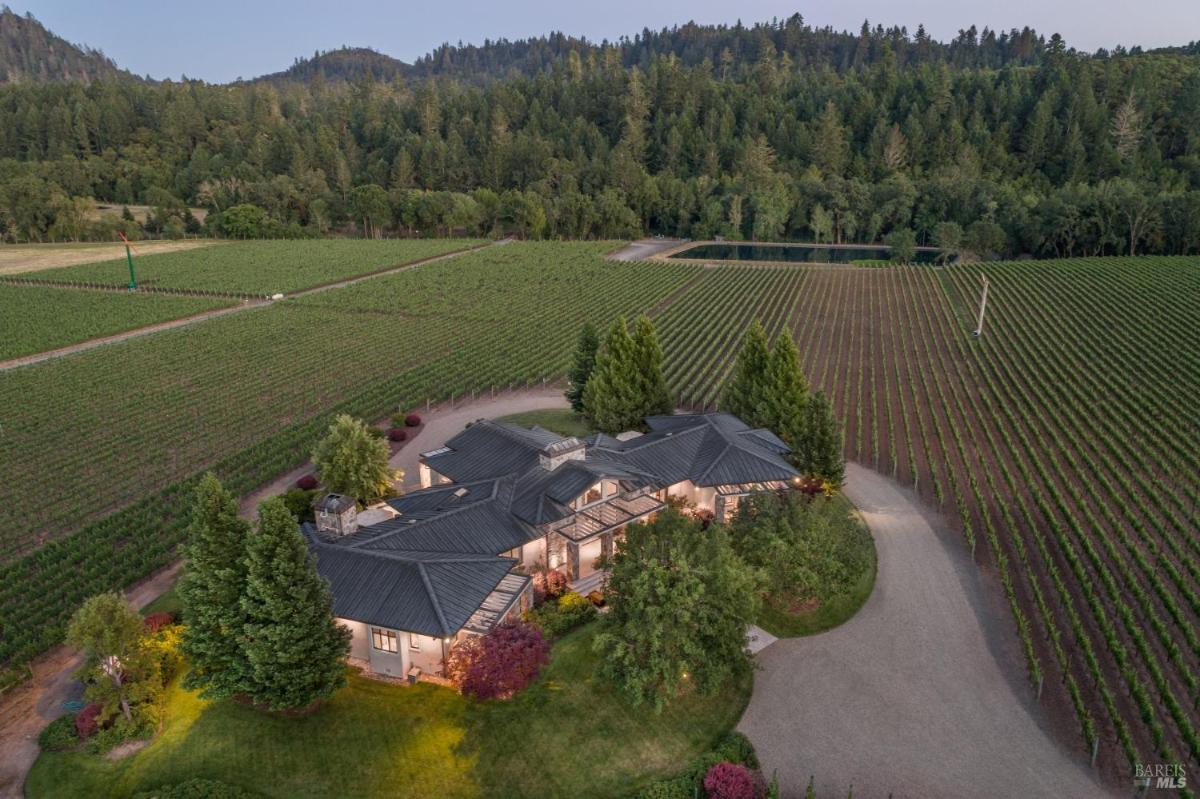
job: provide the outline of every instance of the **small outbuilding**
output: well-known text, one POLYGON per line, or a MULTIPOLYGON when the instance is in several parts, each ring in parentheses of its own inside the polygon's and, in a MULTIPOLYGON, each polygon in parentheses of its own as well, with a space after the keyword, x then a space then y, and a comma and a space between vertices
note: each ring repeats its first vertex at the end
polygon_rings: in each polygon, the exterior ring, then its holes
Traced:
POLYGON ((326 495, 317 501, 314 505, 316 528, 319 533, 335 536, 347 535, 356 532, 358 528, 356 501, 353 497, 332 493, 326 495))

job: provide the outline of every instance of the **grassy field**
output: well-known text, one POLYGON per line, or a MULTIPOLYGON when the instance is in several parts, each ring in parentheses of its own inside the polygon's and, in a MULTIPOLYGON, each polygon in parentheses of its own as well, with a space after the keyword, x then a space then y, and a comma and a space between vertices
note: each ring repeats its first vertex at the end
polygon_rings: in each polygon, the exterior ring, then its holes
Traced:
MULTIPOLYGON (((213 247, 134 256, 139 284, 145 287, 215 291, 264 295, 286 293, 376 271, 484 243, 477 240, 426 239, 421 240, 322 240, 225 242, 213 247)), ((74 265, 28 273, 24 277, 57 281, 98 283, 122 286, 128 284, 128 270, 123 254, 116 260, 74 265)))
POLYGON ((83 753, 43 754, 25 784, 28 799, 125 795, 194 777, 217 779, 273 797, 386 797, 403 796, 540 798, 554 796, 594 799, 626 796, 646 783, 675 773, 691 758, 705 751, 734 726, 750 696, 750 677, 711 697, 685 696, 658 716, 646 708, 632 708, 595 674, 597 657, 591 650, 594 625, 570 635, 555 646, 551 664, 539 682, 511 701, 475 704, 449 690, 425 684, 401 688, 356 677, 313 717, 295 720, 268 717, 232 702, 208 704, 175 686, 170 690, 165 728, 149 747, 117 763, 83 753))
POLYGON ((1194 706, 1200 693, 1200 379, 1199 259, 1145 257, 918 267, 700 267, 666 263, 611 263, 602 258, 612 244, 516 243, 239 315, 0 375, 0 406, 6 409, 0 479, 10 497, 9 523, 0 534, 0 661, 55 641, 70 607, 97 589, 130 581, 169 561, 182 530, 177 513, 189 478, 211 465, 241 493, 298 464, 335 410, 376 419, 400 405, 562 376, 583 318, 604 326, 618 313, 651 312, 662 337, 672 393, 692 407, 712 407, 749 319, 759 317, 772 335, 786 327, 794 332, 810 382, 828 393, 846 424, 846 455, 911 487, 962 530, 963 545, 1006 595, 1032 685, 1043 684, 1042 705, 1076 727, 1080 752, 1097 740, 1107 769, 1156 760, 1200 765, 1194 706), (971 333, 983 274, 993 285, 986 330, 978 340, 971 333))
POLYGON ((48 287, 0 285, 0 306, 6 310, 0 317, 0 361, 54 349, 156 323, 179 318, 230 305, 232 301, 138 293, 128 294, 71 290, 48 287))
MULTIPOLYGON (((21 274, 60 267, 125 258, 123 243, 104 243, 75 243, 12 245, 0 245, 0 276, 21 274)), ((178 251, 214 245, 214 240, 185 240, 181 241, 148 241, 135 243, 135 247, 142 256, 178 251)))

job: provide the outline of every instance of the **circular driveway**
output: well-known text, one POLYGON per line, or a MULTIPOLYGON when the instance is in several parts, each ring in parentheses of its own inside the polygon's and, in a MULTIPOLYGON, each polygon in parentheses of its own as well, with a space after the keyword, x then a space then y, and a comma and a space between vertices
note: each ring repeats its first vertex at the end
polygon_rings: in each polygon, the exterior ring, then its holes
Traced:
POLYGON ((844 797, 852 785, 855 797, 987 798, 1000 797, 1090 798, 1113 795, 1091 772, 1084 753, 1064 750, 1038 723, 1031 693, 1022 675, 996 660, 988 638, 1011 636, 1009 619, 988 619, 977 570, 952 534, 935 530, 936 518, 923 512, 914 496, 890 480, 854 464, 847 464, 846 495, 860 510, 876 541, 879 569, 874 592, 857 615, 841 627, 813 637, 779 640, 760 653, 753 697, 738 727, 753 741, 766 774, 777 773, 783 797, 802 797, 811 774, 819 797, 844 797))

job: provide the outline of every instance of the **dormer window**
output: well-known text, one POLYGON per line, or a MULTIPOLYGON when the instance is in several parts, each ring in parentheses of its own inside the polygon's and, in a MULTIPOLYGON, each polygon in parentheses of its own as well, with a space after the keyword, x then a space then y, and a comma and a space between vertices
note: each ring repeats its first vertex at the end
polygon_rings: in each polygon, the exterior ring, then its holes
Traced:
POLYGON ((583 496, 582 503, 586 506, 600 501, 603 497, 600 484, 598 484, 588 489, 588 490, 583 496))

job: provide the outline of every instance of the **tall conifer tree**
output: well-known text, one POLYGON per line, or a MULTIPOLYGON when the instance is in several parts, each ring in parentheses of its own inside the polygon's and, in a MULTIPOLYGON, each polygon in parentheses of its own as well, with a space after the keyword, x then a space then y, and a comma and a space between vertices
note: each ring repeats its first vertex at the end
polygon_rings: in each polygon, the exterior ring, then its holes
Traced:
POLYGON ((770 356, 766 334, 759 320, 755 318, 747 329, 741 350, 738 355, 733 375, 726 385, 720 401, 721 410, 733 414, 752 427, 764 426, 763 410, 766 404, 769 384, 767 372, 770 356))
POLYGON ((565 395, 575 413, 584 413, 584 393, 589 379, 595 367, 597 355, 600 343, 598 334, 594 325, 589 320, 582 327, 569 375, 569 385, 565 395))
POLYGON ((805 406, 802 426, 796 441, 792 443, 794 464, 803 473, 826 481, 839 488, 844 481, 845 467, 843 452, 843 429, 834 412, 833 407, 822 392, 817 391, 809 399, 805 406))
POLYGON ((275 710, 301 709, 330 696, 345 682, 345 657, 349 649, 350 632, 336 622, 332 614, 332 597, 327 582, 318 575, 313 558, 292 514, 280 498, 274 498, 260 505, 258 531, 249 538, 246 559, 247 569, 246 590, 241 603, 245 619, 245 652, 253 674, 246 692, 253 701, 275 710))
POLYGON ((641 395, 640 401, 641 407, 639 416, 643 417, 652 415, 669 414, 673 412, 674 406, 663 373, 663 352, 655 330, 649 317, 642 315, 635 323, 633 335, 634 367, 634 377, 639 386, 641 395))
POLYGON ((224 698, 243 691, 250 670, 242 648, 243 617, 240 599, 245 587, 245 550, 250 528, 248 523, 238 516, 238 500, 209 472, 201 480, 196 490, 188 533, 187 566, 179 585, 184 621, 180 647, 190 667, 183 684, 188 689, 199 689, 202 697, 212 699, 224 698))
POLYGON ((760 423, 777 434, 791 446, 801 430, 804 411, 808 396, 808 387, 799 363, 799 355, 789 331, 785 328, 776 339, 767 367, 767 396, 761 411, 760 423))
POLYGON ((641 392, 635 372, 636 359, 633 340, 628 331, 624 317, 620 317, 613 324, 597 357, 596 364, 584 392, 585 413, 597 428, 607 433, 614 434, 640 426, 642 417, 641 392))

